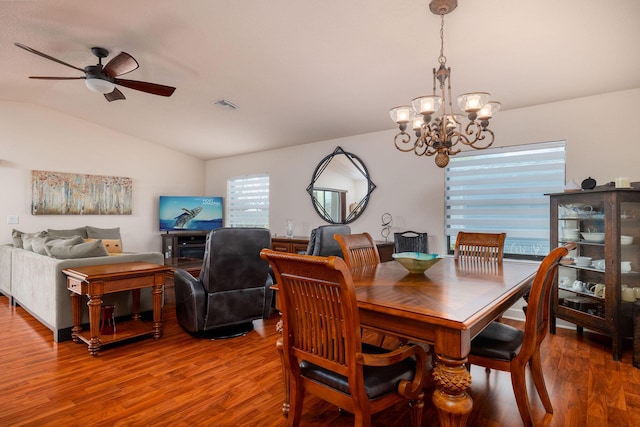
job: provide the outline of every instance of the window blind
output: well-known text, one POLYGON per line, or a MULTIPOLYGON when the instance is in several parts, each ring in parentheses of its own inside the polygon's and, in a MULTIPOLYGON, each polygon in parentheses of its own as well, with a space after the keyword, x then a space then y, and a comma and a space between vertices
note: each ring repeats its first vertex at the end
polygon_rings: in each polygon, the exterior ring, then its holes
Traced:
POLYGON ((445 229, 450 252, 454 248, 457 231, 480 232, 506 232, 505 257, 541 258, 549 252, 549 198, 544 194, 563 191, 565 182, 565 141, 551 142, 506 147, 476 151, 466 151, 453 156, 445 172, 445 229))
POLYGON ((228 227, 260 227, 269 228, 269 174, 247 176, 227 178, 227 201, 226 205, 227 213, 226 218, 228 227))

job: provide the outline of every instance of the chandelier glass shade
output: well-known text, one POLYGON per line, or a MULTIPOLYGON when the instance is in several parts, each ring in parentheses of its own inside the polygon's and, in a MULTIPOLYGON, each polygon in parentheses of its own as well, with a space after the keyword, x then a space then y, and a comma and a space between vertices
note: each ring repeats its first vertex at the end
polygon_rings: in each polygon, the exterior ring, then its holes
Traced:
POLYGON ((435 156, 435 164, 444 168, 449 162, 449 157, 460 152, 463 145, 476 149, 485 149, 491 146, 494 140, 494 133, 489 128, 489 121, 500 109, 501 103, 490 100, 490 94, 486 92, 465 93, 457 97, 458 107, 467 114, 468 123, 464 124, 463 115, 455 113, 452 106, 451 85, 451 68, 447 66, 444 54, 444 15, 452 11, 457 5, 457 0, 432 0, 429 7, 434 14, 439 14, 441 18, 439 67, 433 69, 433 94, 418 97, 412 100, 411 105, 398 106, 389 111, 392 120, 398 124, 400 132, 394 136, 394 142, 397 149, 404 152, 412 151, 417 155, 435 156), (407 131, 409 125, 415 133, 415 140, 407 131))

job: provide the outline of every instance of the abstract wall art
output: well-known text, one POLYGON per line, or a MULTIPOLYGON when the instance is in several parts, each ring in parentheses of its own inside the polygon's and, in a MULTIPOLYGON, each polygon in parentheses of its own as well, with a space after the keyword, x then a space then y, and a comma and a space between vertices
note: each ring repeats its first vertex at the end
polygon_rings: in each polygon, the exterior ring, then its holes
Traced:
POLYGON ((103 176, 32 170, 32 215, 130 215, 132 211, 132 179, 125 177, 103 176))

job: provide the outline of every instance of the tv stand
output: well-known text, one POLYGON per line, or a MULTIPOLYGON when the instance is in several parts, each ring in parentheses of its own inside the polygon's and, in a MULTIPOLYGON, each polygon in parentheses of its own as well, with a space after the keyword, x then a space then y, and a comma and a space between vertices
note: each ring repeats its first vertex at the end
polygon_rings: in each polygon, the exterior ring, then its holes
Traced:
POLYGON ((168 232, 162 235, 162 251, 166 260, 170 260, 175 263, 179 258, 203 259, 207 235, 209 231, 193 231, 191 232, 168 232))

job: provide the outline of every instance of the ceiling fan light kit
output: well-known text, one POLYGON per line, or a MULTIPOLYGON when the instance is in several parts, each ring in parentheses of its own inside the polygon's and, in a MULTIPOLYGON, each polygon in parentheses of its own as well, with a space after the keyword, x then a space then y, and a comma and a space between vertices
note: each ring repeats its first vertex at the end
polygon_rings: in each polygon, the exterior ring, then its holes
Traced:
POLYGON ((101 60, 109 55, 109 50, 99 47, 90 48, 92 52, 98 59, 98 64, 80 68, 72 65, 22 44, 16 42, 15 45, 29 52, 74 69, 86 73, 81 77, 51 77, 29 76, 33 79, 56 80, 65 80, 84 79, 86 87, 94 92, 103 94, 109 102, 126 98, 116 86, 118 85, 143 92, 166 97, 171 96, 175 90, 175 87, 140 81, 121 79, 117 78, 136 69, 140 66, 133 57, 124 51, 120 53, 103 66, 101 60))
POLYGON ((467 113, 468 123, 463 130, 462 125, 462 114, 457 114, 453 111, 451 91, 451 68, 447 66, 444 54, 444 16, 457 8, 457 0, 432 0, 429 5, 431 12, 441 17, 439 67, 433 69, 433 94, 414 98, 411 104, 392 108, 389 112, 392 120, 398 124, 400 132, 394 136, 394 143, 397 149, 403 152, 413 151, 416 155, 435 156, 435 164, 443 169, 449 162, 449 157, 462 151, 455 146, 459 143, 475 149, 485 149, 491 146, 494 140, 494 132, 488 128, 490 119, 500 110, 501 103, 490 100, 490 94, 486 92, 477 92, 462 94, 457 99, 459 108, 467 113), (415 141, 406 131, 409 124, 415 133, 415 141), (432 118, 437 112, 439 117, 432 118))
POLYGON ((112 93, 116 86, 112 82, 95 77, 91 77, 87 76, 85 80, 85 84, 87 88, 94 92, 102 94, 112 93))

